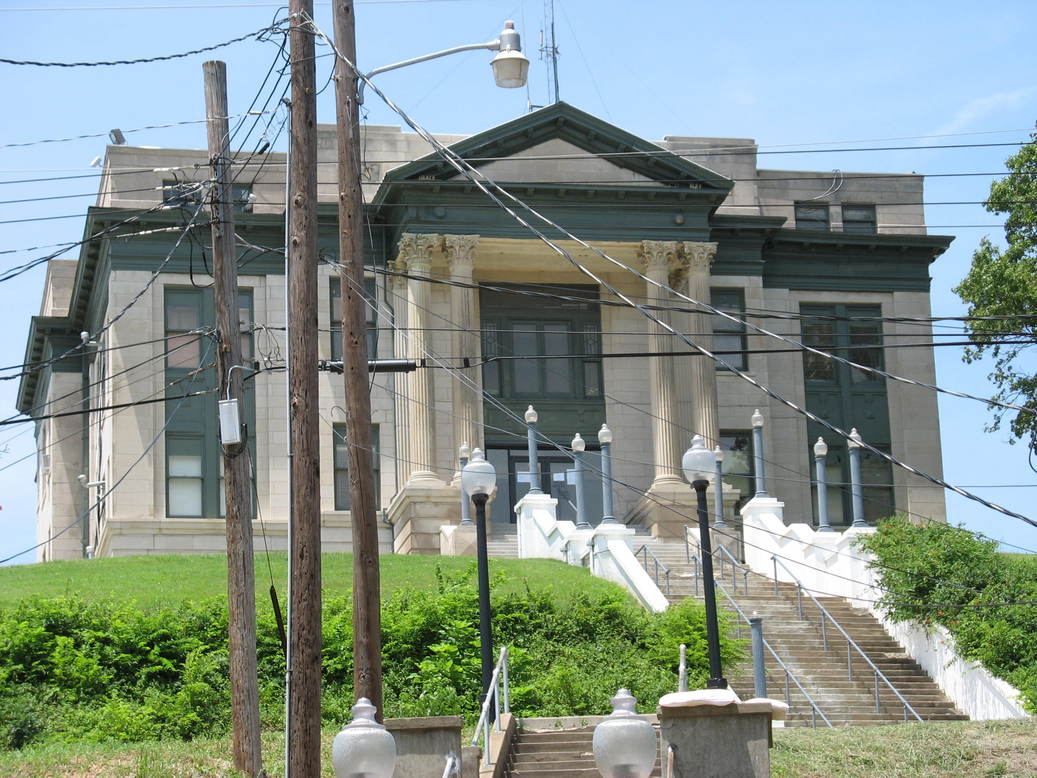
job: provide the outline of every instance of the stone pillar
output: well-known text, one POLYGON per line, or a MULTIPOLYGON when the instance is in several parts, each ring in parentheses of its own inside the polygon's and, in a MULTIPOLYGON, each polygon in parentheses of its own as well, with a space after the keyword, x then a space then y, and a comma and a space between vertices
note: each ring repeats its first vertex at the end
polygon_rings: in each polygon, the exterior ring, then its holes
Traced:
MULTIPOLYGON (((407 483, 417 485, 443 485, 434 470, 435 462, 435 432, 433 374, 431 370, 418 368, 409 378, 408 408, 411 472, 407 483)), ((429 282, 412 278, 407 280, 408 358, 416 360, 427 359, 430 352, 431 298, 429 282)), ((440 246, 441 237, 433 234, 403 233, 399 240, 400 258, 406 262, 408 274, 418 276, 431 277, 432 252, 440 246)))
MULTIPOLYGON (((462 443, 467 443, 471 448, 482 447, 481 424, 481 371, 477 368, 460 368, 452 382, 453 430, 453 449, 455 453, 462 443)), ((456 357, 470 357, 475 362, 480 354, 481 344, 479 336, 478 290, 467 286, 454 286, 450 290, 451 311, 450 320, 454 330, 452 334, 452 354, 456 357)), ((448 264, 450 280, 466 285, 472 284, 475 258, 479 235, 444 235, 444 247, 448 264)))
MULTIPOLYGON (((678 426, 678 409, 672 360, 668 358, 650 357, 648 363, 654 467, 652 488, 668 484, 680 484, 680 436, 678 426)), ((640 251, 645 275, 653 282, 668 285, 671 270, 678 263, 678 243, 673 241, 647 241, 642 241, 640 251)), ((658 323, 650 322, 649 327, 648 347, 650 352, 669 351, 672 339, 658 323)), ((670 296, 653 283, 646 283, 647 304, 665 306, 671 304, 670 296)), ((653 315, 665 322, 670 321, 666 311, 653 311, 653 315)))
MULTIPOLYGON (((689 390, 691 395, 693 431, 702 435, 711 447, 719 444, 718 416, 716 382, 716 366, 712 359, 701 356, 687 358, 689 371, 689 390)), ((683 247, 687 265, 687 296, 701 303, 710 303, 710 268, 715 258, 718 244, 711 242, 684 242, 683 247)), ((706 349, 712 350, 712 316, 707 313, 699 313, 689 316, 691 331, 697 333, 696 341, 706 349)))
MULTIPOLYGON (((390 376, 393 389, 396 449, 398 456, 396 462, 396 484, 407 483, 413 468, 410 461, 409 420, 408 416, 410 391, 409 381, 410 373, 395 373, 390 376)), ((394 321, 393 334, 393 348, 392 357, 397 358, 406 358, 409 352, 407 309, 407 279, 400 276, 392 275, 389 282, 394 321)), ((403 273, 407 272, 406 260, 401 259, 389 263, 390 271, 403 273)))
MULTIPOLYGON (((402 484, 388 505, 387 516, 393 527, 393 547, 395 553, 439 554, 441 550, 440 536, 443 525, 458 524, 460 511, 457 491, 444 482, 436 473, 437 463, 442 469, 455 467, 454 456, 436 462, 433 370, 420 368, 399 383, 397 423, 401 426, 401 458, 408 461, 401 463, 402 484)), ((404 281, 406 318, 405 327, 397 336, 398 355, 417 360, 427 359, 432 350, 429 329, 433 322, 430 282, 409 278, 404 281)), ((403 233, 399 241, 399 255, 393 267, 419 277, 431 277, 433 255, 443 245, 440 235, 403 233)))

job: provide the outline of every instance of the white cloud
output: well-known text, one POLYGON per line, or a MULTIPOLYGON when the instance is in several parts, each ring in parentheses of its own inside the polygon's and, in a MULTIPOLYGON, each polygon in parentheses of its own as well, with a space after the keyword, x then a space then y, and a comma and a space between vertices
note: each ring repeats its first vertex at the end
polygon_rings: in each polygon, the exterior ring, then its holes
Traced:
POLYGON ((952 134, 974 126, 977 122, 1003 109, 1014 107, 1024 102, 1037 92, 1037 87, 1029 87, 1009 92, 1000 92, 975 99, 960 107, 951 119, 929 134, 936 135, 952 134))

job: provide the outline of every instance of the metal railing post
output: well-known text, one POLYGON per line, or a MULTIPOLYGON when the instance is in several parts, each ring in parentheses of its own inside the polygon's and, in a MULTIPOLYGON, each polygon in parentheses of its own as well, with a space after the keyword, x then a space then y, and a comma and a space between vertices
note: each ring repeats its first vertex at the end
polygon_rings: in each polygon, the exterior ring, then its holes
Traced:
POLYGON ((797 605, 798 613, 800 620, 804 620, 804 615, 802 601, 802 586, 797 583, 797 605))
POLYGON ((772 556, 773 570, 774 591, 774 595, 777 596, 778 594, 778 583, 777 564, 777 560, 775 556, 772 556))
POLYGON ((826 652, 828 649, 828 644, 826 628, 826 617, 824 613, 821 613, 821 631, 823 646, 823 648, 826 652))
POLYGON ((507 647, 502 648, 503 660, 502 672, 503 678, 504 712, 506 713, 510 713, 510 689, 509 682, 508 659, 508 652, 507 647))
POLYGON ((761 617, 754 615, 749 619, 752 633, 752 652, 754 675, 755 697, 767 697, 767 687, 764 657, 763 621, 761 617))
POLYGON ((880 698, 879 677, 877 671, 874 675, 875 708, 876 713, 881 713, 880 702, 880 698))
POLYGON ((848 639, 847 644, 847 651, 848 673, 848 680, 853 680, 852 660, 851 645, 848 639))
POLYGON ((679 648, 679 656, 680 654, 678 677, 678 692, 684 692, 688 691, 687 676, 686 653, 686 644, 681 644, 679 648))

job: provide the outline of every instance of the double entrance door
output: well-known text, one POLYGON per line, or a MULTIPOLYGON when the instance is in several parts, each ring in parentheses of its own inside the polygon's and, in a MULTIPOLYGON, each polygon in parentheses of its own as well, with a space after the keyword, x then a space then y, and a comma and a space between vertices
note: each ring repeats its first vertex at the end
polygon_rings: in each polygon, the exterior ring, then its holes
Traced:
MULTIPOLYGON (((497 494, 491 506, 490 518, 498 527, 516 523, 514 505, 529 491, 528 472, 528 454, 526 449, 487 443, 487 458, 495 467, 497 474, 497 494)), ((577 522, 576 489, 566 474, 574 469, 573 460, 553 449, 538 451, 541 490, 558 500, 557 519, 577 522)), ((600 452, 592 449, 588 440, 588 449, 584 454, 584 491, 586 519, 593 525, 599 524, 602 515, 602 489, 600 452)))

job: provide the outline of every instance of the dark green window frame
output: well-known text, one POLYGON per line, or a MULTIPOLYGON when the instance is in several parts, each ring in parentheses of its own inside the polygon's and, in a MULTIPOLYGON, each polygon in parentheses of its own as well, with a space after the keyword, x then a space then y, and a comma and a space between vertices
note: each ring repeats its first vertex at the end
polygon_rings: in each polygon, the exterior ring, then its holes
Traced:
MULTIPOLYGON (((172 518, 218 518, 226 515, 223 496, 222 451, 219 438, 218 399, 214 392, 189 399, 171 399, 166 402, 165 463, 166 515, 172 518)), ((166 286, 164 290, 164 307, 167 350, 179 345, 177 350, 167 354, 165 374, 168 396, 176 398, 189 392, 216 387, 215 352, 208 337, 189 334, 191 330, 211 326, 215 319, 212 288, 166 286), (202 372, 192 375, 200 366, 202 372)), ((239 326, 243 358, 246 364, 250 362, 253 346, 251 323, 254 319, 252 289, 241 289, 238 295, 239 326)), ((246 380, 243 402, 250 455, 255 458, 255 407, 252 383, 246 380)))
MULTIPOLYGON (((351 497, 349 484, 348 461, 348 444, 346 438, 346 423, 333 423, 333 431, 334 510, 346 511, 351 510, 351 497)), ((375 424, 371 426, 372 455, 374 484, 375 507, 380 507, 380 461, 379 426, 375 424)))
MULTIPOLYGON (((712 341, 713 351, 730 351, 739 350, 743 352, 747 351, 747 337, 745 323, 737 323, 718 315, 712 315, 712 341)), ((711 305, 716 308, 735 315, 742 319, 745 319, 745 302, 744 289, 713 288, 711 292, 711 305)), ((748 356, 745 352, 738 354, 719 354, 720 359, 737 369, 742 370, 748 369, 748 356)), ((715 363, 716 370, 728 370, 719 361, 715 363)))
MULTIPOLYGON (((342 360, 341 286, 341 282, 339 276, 332 276, 329 283, 330 303, 330 328, 331 360, 342 360)), ((377 298, 375 282, 374 278, 364 278, 365 317, 367 328, 367 339, 368 359, 377 359, 378 332, 377 325, 377 298)))
MULTIPOLYGON (((887 394, 884 377, 804 352, 804 375, 808 409, 844 430, 856 427, 867 442, 881 451, 889 452, 891 447, 887 394)), ((803 304, 800 309, 803 344, 836 354, 859 364, 884 370, 881 306, 870 304, 803 304)), ((846 526, 852 521, 849 458, 846 442, 818 424, 808 422, 808 435, 811 446, 818 436, 824 437, 829 449, 826 462, 829 499, 829 518, 832 526, 846 526)), ((895 510, 891 465, 888 461, 863 449, 861 455, 865 520, 870 522, 891 515, 895 510)), ((814 463, 812 450, 807 452, 807 464, 813 483, 814 463)), ((816 485, 812 485, 812 508, 816 522, 816 485)))
POLYGON ((798 202, 794 204, 795 220, 795 226, 797 230, 803 230, 826 231, 830 230, 830 207, 828 203, 814 202, 798 202))

